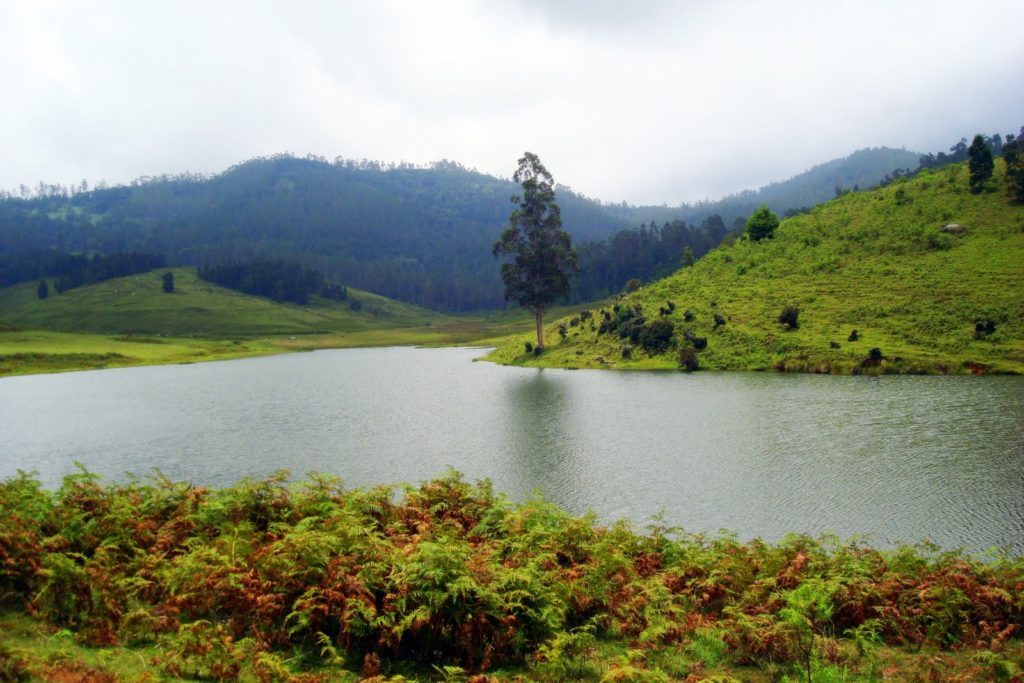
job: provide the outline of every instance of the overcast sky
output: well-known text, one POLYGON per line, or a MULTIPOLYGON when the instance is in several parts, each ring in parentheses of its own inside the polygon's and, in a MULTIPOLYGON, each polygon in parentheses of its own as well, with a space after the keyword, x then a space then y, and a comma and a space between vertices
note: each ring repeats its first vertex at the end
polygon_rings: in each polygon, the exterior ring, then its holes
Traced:
POLYGON ((524 150, 537 152, 557 181, 605 201, 676 204, 761 186, 866 146, 890 146, 933 152, 975 132, 1012 132, 1024 124, 1024 0, 750 2, 583 0, 285 2, 0 0, 0 189, 47 183, 126 182, 138 176, 189 171, 216 172, 247 158, 279 152, 422 163, 446 158, 507 178, 524 150))

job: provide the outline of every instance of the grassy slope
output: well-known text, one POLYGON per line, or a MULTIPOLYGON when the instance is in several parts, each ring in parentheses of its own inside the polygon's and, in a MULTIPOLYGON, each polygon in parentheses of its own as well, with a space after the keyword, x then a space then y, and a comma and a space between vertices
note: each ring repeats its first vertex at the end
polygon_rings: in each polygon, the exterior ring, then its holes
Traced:
MULTIPOLYGON (((699 355, 702 368, 740 370, 780 369, 829 372, 856 372, 872 347, 880 348, 886 359, 875 372, 1024 372, 1024 208, 1005 199, 1003 164, 999 162, 987 192, 975 196, 968 191, 966 165, 954 165, 876 190, 849 194, 782 223, 773 239, 757 243, 743 241, 717 249, 691 267, 622 298, 621 305, 642 305, 647 320, 653 320, 669 299, 678 306, 670 316, 678 335, 684 326, 708 338, 708 348, 699 355), (800 307, 800 329, 786 332, 776 319, 787 303, 800 307), (997 332, 982 341, 973 338, 976 317, 993 318, 997 332), (944 234, 939 228, 954 221, 968 228, 962 236, 944 234), (712 323, 714 312, 726 316, 727 324, 713 331, 712 323), (697 314, 692 324, 682 321, 686 308, 697 314), (846 341, 853 328, 860 332, 860 341, 846 341)), ((651 358, 637 348, 628 362, 620 356, 625 343, 616 333, 600 335, 587 324, 570 328, 567 340, 560 342, 555 321, 547 327, 548 348, 541 357, 525 355, 523 343, 530 335, 518 336, 488 357, 498 362, 555 367, 676 368, 676 349, 651 358)))
MULTIPOLYGON (((350 309, 348 302, 336 303, 316 298, 309 306, 278 303, 229 290, 198 280, 193 269, 174 269, 176 291, 169 295, 162 292, 162 271, 108 281, 38 300, 35 283, 23 283, 0 291, 0 376, 150 364, 185 363, 316 349, 367 346, 485 344, 532 327, 530 313, 517 309, 451 317, 358 290, 350 290, 364 306, 357 312, 350 309)), ((569 309, 556 309, 555 314, 569 314, 569 309)))
POLYGON ((423 326, 445 321, 447 317, 418 307, 357 290, 351 292, 364 306, 359 312, 351 311, 348 302, 332 302, 315 297, 310 305, 281 304, 227 289, 198 279, 193 269, 174 269, 175 291, 169 295, 162 291, 162 270, 103 282, 39 300, 36 295, 35 283, 25 283, 0 291, 0 319, 23 329, 43 329, 53 331, 128 334, 160 334, 166 336, 230 337, 275 334, 297 334, 359 331, 378 328, 423 326))

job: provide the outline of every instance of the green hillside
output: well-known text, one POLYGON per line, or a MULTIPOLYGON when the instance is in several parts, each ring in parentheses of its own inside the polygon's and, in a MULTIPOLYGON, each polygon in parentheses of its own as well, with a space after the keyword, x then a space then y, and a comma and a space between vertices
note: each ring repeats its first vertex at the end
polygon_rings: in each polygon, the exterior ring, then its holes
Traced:
POLYGON ((446 316, 359 290, 350 290, 352 297, 363 306, 357 311, 351 309, 349 301, 335 302, 314 297, 309 305, 284 304, 234 291, 200 280, 192 268, 173 269, 176 290, 170 294, 163 293, 161 277, 165 270, 110 280, 39 300, 35 282, 23 283, 0 291, 0 320, 20 328, 70 332, 159 335, 174 337, 223 337, 350 332, 383 328, 423 326, 447 320, 446 316))
POLYGON ((499 348, 489 358, 498 362, 554 367, 676 368, 680 349, 692 347, 683 334, 707 339, 707 347, 698 353, 700 368, 709 369, 833 372, 910 372, 943 373, 1024 372, 1024 207, 1008 202, 1001 159, 985 193, 970 194, 966 164, 953 164, 877 190, 848 194, 783 222, 772 239, 759 242, 744 240, 716 249, 695 264, 618 300, 619 314, 610 307, 595 310, 590 320, 564 318, 547 326, 548 347, 540 357, 524 353, 525 334, 499 348), (620 337, 619 331, 599 332, 604 314, 620 319, 639 306, 647 325, 662 317, 671 322, 674 335, 669 349, 650 354, 634 339, 620 337), (799 307, 798 329, 789 331, 777 319, 786 305, 799 307), (976 338, 975 322, 991 321, 995 329, 976 338), (957 234, 942 230, 949 223, 961 224, 966 232, 957 234), (871 348, 879 350, 883 358, 871 360, 871 348), (566 339, 560 340, 558 325, 565 325, 566 339), (722 316, 725 324, 715 327, 715 315, 722 316), (851 331, 858 330, 859 339, 849 342, 851 331), (631 358, 623 358, 623 347, 630 347, 631 358), (658 310, 676 304, 666 316, 658 310))

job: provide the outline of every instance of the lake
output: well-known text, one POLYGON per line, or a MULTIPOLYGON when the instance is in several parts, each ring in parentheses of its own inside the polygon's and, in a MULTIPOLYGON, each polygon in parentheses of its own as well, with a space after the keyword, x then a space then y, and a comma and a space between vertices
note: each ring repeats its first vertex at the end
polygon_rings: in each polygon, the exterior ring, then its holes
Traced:
POLYGON ((490 478, 497 489, 520 501, 538 490, 550 501, 578 515, 592 509, 604 522, 625 518, 642 527, 656 515, 691 532, 735 531, 741 537, 777 540, 788 532, 866 534, 877 547, 928 539, 943 546, 979 550, 998 545, 1024 555, 1024 377, 844 377, 751 373, 677 373, 543 370, 504 367, 471 360, 485 353, 479 349, 378 348, 335 350, 190 365, 144 367, 0 379, 0 478, 31 469, 51 488, 79 462, 108 479, 160 470, 172 479, 222 486, 286 468, 298 477, 312 470, 340 475, 349 486, 422 481, 454 467, 471 479, 490 478))

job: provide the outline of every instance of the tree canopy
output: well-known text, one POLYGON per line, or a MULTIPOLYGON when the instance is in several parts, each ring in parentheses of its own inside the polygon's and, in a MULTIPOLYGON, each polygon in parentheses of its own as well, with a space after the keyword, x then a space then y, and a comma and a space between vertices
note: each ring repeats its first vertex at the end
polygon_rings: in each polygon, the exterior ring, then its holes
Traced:
POLYGON ((972 192, 977 193, 981 192, 985 182, 992 176, 994 168, 992 149, 981 134, 976 134, 968 150, 970 182, 970 188, 972 192))
POLYGON ((752 240, 757 241, 767 238, 771 238, 779 224, 779 218, 765 205, 761 205, 750 217, 747 222, 747 233, 752 240))
POLYGON ((570 235, 562 229, 560 210, 556 202, 553 178, 535 153, 527 152, 519 160, 513 180, 522 186, 522 194, 513 196, 511 200, 515 206, 509 217, 509 224, 492 248, 494 255, 510 257, 501 267, 505 300, 515 300, 520 306, 535 311, 537 329, 537 349, 543 349, 542 313, 558 300, 568 296, 570 289, 569 277, 578 270, 576 253, 572 246, 570 235))

